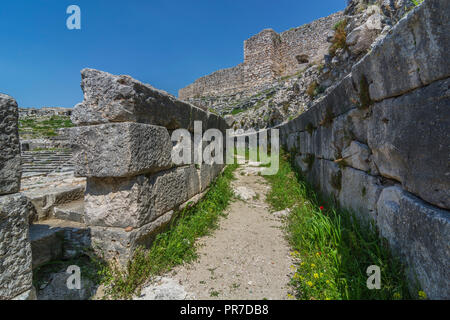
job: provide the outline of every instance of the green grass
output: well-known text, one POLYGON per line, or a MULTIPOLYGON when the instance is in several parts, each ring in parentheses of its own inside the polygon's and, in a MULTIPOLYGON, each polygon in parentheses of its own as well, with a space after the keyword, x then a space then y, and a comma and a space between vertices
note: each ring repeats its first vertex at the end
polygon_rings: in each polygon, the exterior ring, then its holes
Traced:
POLYGON ((240 108, 236 108, 232 110, 231 113, 233 115, 234 115, 244 112, 245 110, 240 108))
POLYGON ((385 240, 380 239, 374 226, 361 225, 350 212, 335 207, 330 201, 326 201, 317 194, 313 189, 294 169, 290 163, 289 156, 283 154, 280 158, 280 171, 274 176, 265 176, 272 187, 267 199, 273 210, 277 211, 291 208, 292 212, 287 221, 286 228, 288 238, 293 249, 292 255, 296 262, 292 268, 296 271, 291 281, 297 299, 337 299, 341 300, 354 299, 411 299, 408 289, 403 266, 391 253, 385 240), (368 290, 366 283, 368 278, 366 271, 369 265, 378 265, 381 269, 381 290, 368 290))
POLYGON ((166 231, 157 235, 151 247, 147 250, 143 248, 138 249, 125 270, 112 266, 105 267, 101 271, 103 282, 108 287, 107 294, 109 298, 131 298, 150 277, 159 275, 170 270, 177 265, 195 260, 197 256, 195 244, 196 239, 208 234, 217 227, 219 218, 224 215, 224 211, 232 199, 233 195, 230 183, 233 178, 233 172, 238 165, 229 165, 211 186, 204 198, 195 205, 178 213, 178 217, 166 231))
POLYGON ((56 130, 62 128, 69 128, 74 126, 70 119, 70 117, 66 116, 52 116, 50 117, 45 117, 41 118, 33 117, 28 117, 19 119, 19 132, 22 136, 24 135, 30 138, 52 137, 57 136, 56 130))

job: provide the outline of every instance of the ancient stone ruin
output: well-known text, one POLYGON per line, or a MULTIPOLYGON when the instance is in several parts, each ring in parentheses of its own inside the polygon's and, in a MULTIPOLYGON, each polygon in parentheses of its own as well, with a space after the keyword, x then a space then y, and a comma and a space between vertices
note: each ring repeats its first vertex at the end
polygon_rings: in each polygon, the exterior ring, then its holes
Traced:
MULTIPOLYGON (((387 240, 393 251, 408 266, 407 275, 413 287, 417 282, 430 299, 450 299, 450 239, 450 176, 448 159, 450 143, 450 37, 450 2, 446 0, 426 0, 407 14, 400 9, 391 11, 392 28, 383 28, 372 21, 384 21, 379 9, 369 8, 359 13, 361 1, 352 0, 346 10, 304 26, 278 34, 271 30, 265 30, 245 42, 244 63, 234 68, 223 70, 202 78, 180 91, 180 98, 194 102, 199 96, 258 95, 269 101, 280 90, 290 98, 279 103, 289 109, 295 100, 290 93, 304 97, 307 86, 314 82, 336 81, 319 94, 309 98, 307 107, 294 117, 279 116, 276 121, 265 121, 261 128, 270 125, 279 130, 281 143, 307 180, 341 207, 352 211, 361 222, 373 224, 387 240), (290 82, 271 87, 281 77, 305 70, 305 66, 322 57, 329 46, 327 33, 348 13, 356 12, 347 46, 322 66, 315 65, 290 82), (350 51, 355 57, 342 59, 350 51)), ((172 157, 173 147, 179 142, 171 139, 172 132, 178 128, 194 132, 194 121, 201 121, 203 131, 213 128, 223 132, 236 122, 219 116, 124 75, 114 75, 94 69, 81 70, 84 100, 68 112, 75 127, 64 130, 63 139, 71 149, 67 151, 28 153, 20 145, 18 127, 19 112, 27 117, 39 111, 20 110, 12 97, 0 93, 0 299, 36 299, 32 270, 54 260, 73 258, 88 250, 105 260, 124 268, 139 246, 149 247, 157 234, 164 230, 183 208, 199 201, 225 166, 217 164, 175 164, 172 157), (46 175, 46 186, 41 186, 40 175, 46 175)), ((401 1, 383 1, 383 6, 396 7, 401 1)), ((244 102, 252 106, 262 101, 256 98, 244 102)), ((244 196, 250 199, 257 195, 249 193, 244 196)), ((287 209, 278 215, 290 214, 287 209)), ((40 111, 53 114, 55 110, 40 111)))
POLYGON ((306 112, 295 119, 279 126, 282 143, 296 159, 296 163, 308 180, 324 193, 335 199, 341 206, 353 210, 363 220, 375 222, 381 233, 410 268, 408 272, 412 283, 416 278, 429 297, 449 299, 450 290, 449 280, 450 234, 450 185, 448 160, 450 119, 450 67, 447 62, 450 57, 449 19, 450 3, 444 0, 425 2, 397 24, 389 35, 358 63, 347 76, 327 95, 306 112))
POLYGON ((185 100, 198 97, 222 95, 240 93, 240 95, 247 96, 257 92, 273 82, 280 77, 291 75, 299 71, 307 64, 321 59, 328 47, 325 35, 342 17, 342 11, 326 17, 319 19, 309 24, 288 30, 279 34, 270 28, 264 30, 244 42, 244 62, 235 67, 218 71, 210 75, 205 76, 184 88, 179 90, 179 98, 185 100))
POLYGON ((32 283, 32 255, 28 227, 28 218, 33 209, 32 203, 24 195, 20 193, 21 163, 18 129, 18 105, 12 97, 0 93, 0 137, 1 141, 0 158, 0 270, 0 299, 16 299, 20 300, 35 299, 35 293, 32 283))
POLYGON ((72 131, 76 175, 87 177, 87 186, 85 196, 85 223, 90 228, 92 247, 101 255, 108 259, 115 259, 124 265, 130 258, 135 248, 140 245, 149 245, 155 234, 171 221, 180 207, 191 201, 197 201, 222 169, 224 165, 202 165, 197 169, 195 165, 175 166, 171 158, 172 142, 170 136, 171 130, 181 128, 193 131, 195 121, 201 121, 204 129, 219 128, 223 133, 227 127, 224 120, 213 114, 182 102, 163 92, 141 83, 127 76, 115 76, 108 73, 85 68, 82 72, 82 85, 85 95, 85 100, 73 109, 72 121, 79 126, 72 131))

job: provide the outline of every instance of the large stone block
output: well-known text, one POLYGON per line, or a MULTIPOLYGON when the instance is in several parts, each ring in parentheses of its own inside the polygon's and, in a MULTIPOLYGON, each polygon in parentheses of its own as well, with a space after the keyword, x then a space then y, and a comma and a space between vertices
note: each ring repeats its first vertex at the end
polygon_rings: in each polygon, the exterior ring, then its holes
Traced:
POLYGON ((384 176, 400 181, 405 189, 426 201, 443 208, 450 208, 450 171, 448 163, 448 157, 450 153, 450 79, 445 79, 397 98, 387 99, 373 106, 373 114, 369 123, 368 142, 373 154, 373 158, 380 172, 384 176))
POLYGON ((18 107, 16 101, 8 95, 0 94, 0 194, 8 194, 18 192, 20 188, 21 168, 21 163, 20 148, 18 130, 18 107))
POLYGON ((341 189, 339 196, 339 201, 342 207, 351 210, 361 222, 376 221, 376 211, 378 198, 383 188, 380 179, 367 174, 365 172, 348 167, 347 167, 342 170, 341 189))
POLYGON ((220 173, 224 167, 224 165, 218 164, 214 164, 210 165, 206 164, 201 164, 199 170, 199 174, 201 190, 202 192, 206 190, 215 179, 220 173))
POLYGON ((56 187, 37 189, 33 189, 28 191, 24 191, 23 194, 32 202, 34 209, 29 216, 29 221, 31 223, 47 219, 53 216, 56 206, 64 204, 84 198, 85 186, 83 185, 76 185, 74 186, 68 186, 56 187))
POLYGON ((342 153, 342 156, 346 164, 354 168, 364 171, 369 171, 370 165, 369 167, 370 159, 370 150, 368 146, 356 141, 352 141, 349 147, 345 148, 342 153))
POLYGON ((71 117, 73 122, 78 125, 88 125, 105 123, 110 122, 125 122, 130 121, 163 126, 169 129, 186 128, 190 127, 192 109, 196 107, 179 100, 165 92, 154 88, 148 84, 144 84, 128 76, 123 75, 117 76, 105 72, 92 69, 83 69, 81 72, 82 80, 81 84, 84 94, 84 101, 75 106, 71 117))
POLYGON ((20 194, 0 196, 0 299, 10 299, 24 293, 32 288, 32 253, 29 239, 28 224, 28 213, 32 210, 32 206, 25 196, 20 194))
POLYGON ((450 75, 450 35, 448 31, 450 27, 450 2, 445 0, 426 1, 398 23, 384 39, 374 47, 371 53, 366 56, 352 68, 352 75, 361 92, 360 80, 365 76, 369 85, 369 91, 371 99, 377 101, 402 94, 450 75))
POLYGON ((429 205, 397 186, 393 186, 383 190, 377 204, 378 215, 377 222, 381 235, 388 240, 393 250, 405 259, 408 266, 412 267, 408 274, 413 285, 418 280, 421 287, 431 299, 450 299, 450 212, 429 205))
POLYGON ((123 177, 132 176, 160 171, 169 168, 172 162, 171 157, 172 143, 167 129, 163 127, 143 124, 139 123, 128 122, 126 123, 116 123, 78 127, 72 129, 71 138, 72 139, 75 168, 77 176, 94 177, 123 177))
POLYGON ((141 227, 130 230, 129 229, 105 227, 91 227, 92 245, 93 249, 103 258, 109 261, 116 261, 120 266, 125 267, 128 261, 132 258, 135 251, 139 246, 149 247, 157 234, 164 230, 164 229, 175 216, 175 211, 169 211, 158 218, 154 221, 144 225, 141 227))
POLYGON ((189 197, 199 193, 200 184, 195 180, 196 170, 192 165, 187 167, 175 168, 152 175, 142 175, 130 178, 88 178, 85 199, 85 220, 87 225, 125 228, 130 227, 140 227, 153 221, 162 214, 171 210, 186 201, 189 197))

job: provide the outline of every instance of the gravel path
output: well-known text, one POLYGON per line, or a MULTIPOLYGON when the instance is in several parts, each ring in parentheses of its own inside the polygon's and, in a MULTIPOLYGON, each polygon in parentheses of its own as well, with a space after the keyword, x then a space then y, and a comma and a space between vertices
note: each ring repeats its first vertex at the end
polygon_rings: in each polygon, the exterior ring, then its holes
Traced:
POLYGON ((219 229, 215 230, 211 236, 205 237, 198 241, 198 247, 199 258, 196 262, 178 267, 154 284, 144 289, 141 298, 146 299, 146 292, 153 292, 148 295, 148 299, 154 299, 157 291, 156 299, 175 298, 164 291, 170 290, 170 282, 181 293, 180 299, 190 298, 201 299, 287 299, 287 294, 289 290, 288 284, 291 273, 290 267, 292 263, 289 253, 289 248, 282 229, 282 221, 269 212, 269 208, 264 199, 270 188, 263 177, 257 175, 258 168, 243 165, 234 172, 237 179, 233 182, 233 188, 240 194, 240 198, 245 200, 237 200, 228 207, 228 217, 221 220, 219 229))

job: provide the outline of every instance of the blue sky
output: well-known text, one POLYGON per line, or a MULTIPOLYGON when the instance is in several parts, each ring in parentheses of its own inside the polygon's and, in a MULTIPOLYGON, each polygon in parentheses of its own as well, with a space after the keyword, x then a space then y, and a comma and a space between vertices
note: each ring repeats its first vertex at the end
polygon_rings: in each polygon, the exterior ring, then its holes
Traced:
POLYGON ((187 1, 99 0, 3 0, 0 9, 0 37, 2 45, 0 55, 0 92, 13 96, 18 102, 20 107, 32 107, 53 106, 72 107, 83 99, 80 84, 80 70, 85 67, 94 68, 117 74, 128 74, 139 80, 176 95, 178 90, 202 76, 223 68, 231 67, 243 61, 243 41, 265 28, 273 28, 278 33, 346 8, 346 0, 317 0, 313 1, 295 0, 191 0, 187 1), (81 30, 68 30, 66 26, 67 6, 75 4, 81 8, 81 30))

